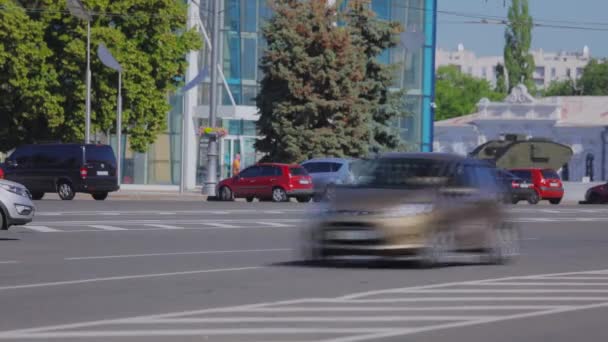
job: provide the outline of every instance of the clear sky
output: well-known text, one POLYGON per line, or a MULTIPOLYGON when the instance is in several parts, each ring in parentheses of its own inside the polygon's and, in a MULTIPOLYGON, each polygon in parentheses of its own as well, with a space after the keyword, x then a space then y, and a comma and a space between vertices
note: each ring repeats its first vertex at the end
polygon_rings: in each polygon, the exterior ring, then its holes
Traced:
MULTIPOLYGON (((589 46, 592 56, 597 57, 608 57, 608 0, 529 0, 531 16, 540 22, 552 25, 586 27, 598 28, 605 31, 593 31, 570 29, 538 27, 533 30, 532 50, 541 48, 547 51, 581 51, 585 45, 589 46)), ((438 0, 438 24, 437 41, 438 47, 452 50, 456 49, 459 43, 463 43, 466 49, 474 51, 478 56, 502 55, 504 43, 504 26, 492 24, 472 24, 464 22, 480 20, 445 14, 444 11, 495 17, 506 18, 510 0, 506 0, 506 7, 503 0, 438 0)))

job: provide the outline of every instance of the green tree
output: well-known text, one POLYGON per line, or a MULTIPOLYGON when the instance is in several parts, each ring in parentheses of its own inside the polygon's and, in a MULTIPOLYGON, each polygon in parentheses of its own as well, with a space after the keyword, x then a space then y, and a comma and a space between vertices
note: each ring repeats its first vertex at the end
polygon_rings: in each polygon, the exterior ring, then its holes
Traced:
MULTIPOLYGON (((123 67, 123 132, 129 135, 130 147, 142 153, 166 127, 167 114, 170 109, 167 96, 180 84, 180 76, 185 73, 186 63, 185 56, 188 51, 200 48, 201 40, 196 32, 186 30, 187 8, 185 2, 170 0, 125 0, 113 1, 92 0, 85 3, 94 16, 91 24, 92 118, 91 132, 105 132, 113 129, 116 116, 117 73, 102 65, 96 55, 97 47, 103 41, 123 67)), ((28 12, 31 21, 42 26, 46 48, 52 52, 46 58, 58 76, 59 83, 53 87, 52 92, 60 98, 59 104, 63 111, 58 111, 55 120, 58 124, 51 134, 54 138, 66 141, 77 141, 84 139, 86 44, 86 24, 67 13, 66 0, 30 0, 20 2, 28 9, 37 8, 28 12)))
POLYGON ((405 94, 401 91, 391 91, 390 89, 393 85, 396 65, 388 65, 379 61, 378 57, 386 50, 397 46, 402 28, 398 22, 380 20, 371 9, 371 0, 350 0, 344 16, 344 21, 350 31, 353 44, 363 47, 366 60, 365 76, 363 81, 358 84, 362 87, 361 98, 368 105, 372 115, 371 127, 372 131, 370 148, 373 153, 398 148, 400 141, 398 131, 395 124, 397 118, 404 115, 403 100, 405 94))
POLYGON ((359 156, 367 154, 369 143, 370 106, 361 97, 359 82, 364 81, 366 60, 363 49, 354 45, 348 28, 334 26, 337 12, 335 5, 329 5, 327 0, 311 0, 306 2, 294 0, 276 0, 271 3, 274 14, 263 29, 263 35, 267 43, 267 48, 260 62, 260 67, 264 74, 256 101, 260 114, 257 124, 263 138, 256 142, 256 149, 267 154, 265 160, 285 162, 296 162, 316 156, 359 156))
POLYGON ((605 61, 601 62, 594 59, 584 68, 582 76, 577 82, 577 86, 581 91, 582 95, 597 96, 608 96, 608 63, 605 61))
POLYGON ((475 111, 477 103, 483 98, 488 98, 495 101, 503 99, 504 95, 493 91, 489 82, 485 80, 472 77, 463 73, 455 66, 443 66, 438 68, 436 86, 436 101, 437 107, 435 115, 437 121, 447 119, 472 113, 475 111))
POLYGON ((528 0, 512 0, 508 13, 509 23, 505 31, 505 37, 504 58, 508 76, 508 91, 520 83, 523 83, 532 93, 535 88, 533 77, 535 66, 533 57, 529 52, 531 46, 533 21, 529 13, 529 9, 528 0))
POLYGON ((550 84, 548 88, 543 91, 543 96, 571 96, 580 95, 580 91, 577 89, 576 85, 573 80, 569 79, 561 81, 554 81, 550 84))
POLYGON ((506 83, 505 71, 504 66, 500 63, 499 63, 495 66, 496 78, 496 84, 495 91, 498 93, 503 94, 507 94, 508 91, 506 83))
POLYGON ((59 84, 57 75, 48 60, 52 53, 47 47, 43 40, 43 25, 30 19, 23 9, 10 0, 0 0, 0 151, 8 151, 17 145, 33 141, 35 137, 39 139, 47 139, 52 137, 64 122, 62 103, 65 98, 53 91, 59 84))

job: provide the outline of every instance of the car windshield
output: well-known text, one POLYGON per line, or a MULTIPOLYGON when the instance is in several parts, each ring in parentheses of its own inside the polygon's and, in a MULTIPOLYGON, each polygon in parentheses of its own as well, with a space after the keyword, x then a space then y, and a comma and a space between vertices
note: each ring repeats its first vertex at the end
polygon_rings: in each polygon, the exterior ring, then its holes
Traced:
POLYGON ((357 162, 352 168, 356 186, 365 186, 399 188, 413 188, 433 186, 440 184, 445 184, 448 179, 451 172, 449 162, 425 159, 395 158, 382 158, 377 159, 357 162))
POLYGON ((560 178, 558 174, 554 170, 548 169, 544 169, 546 170, 542 170, 542 174, 545 179, 558 179, 560 178))
POLYGON ((514 170, 510 172, 517 177, 522 179, 524 180, 531 181, 532 177, 532 175, 531 171, 527 170, 514 170))
POLYGON ((290 174, 294 176, 304 176, 308 175, 308 173, 305 168, 301 167, 291 167, 290 170, 290 174))

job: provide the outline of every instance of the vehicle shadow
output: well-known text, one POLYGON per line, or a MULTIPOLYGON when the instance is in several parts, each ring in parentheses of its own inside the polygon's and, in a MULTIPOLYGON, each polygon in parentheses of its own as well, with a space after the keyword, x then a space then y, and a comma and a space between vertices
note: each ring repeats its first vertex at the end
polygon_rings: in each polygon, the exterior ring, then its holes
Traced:
POLYGON ((0 237, 0 241, 20 241, 20 239, 18 238, 14 238, 0 237))
POLYGON ((446 268, 450 267, 475 266, 485 265, 485 263, 475 262, 455 262, 445 263, 441 265, 429 266, 419 261, 415 260, 382 259, 378 260, 336 260, 327 259, 329 260, 319 261, 297 260, 268 264, 272 267, 293 267, 339 269, 398 269, 421 270, 426 270, 446 268))

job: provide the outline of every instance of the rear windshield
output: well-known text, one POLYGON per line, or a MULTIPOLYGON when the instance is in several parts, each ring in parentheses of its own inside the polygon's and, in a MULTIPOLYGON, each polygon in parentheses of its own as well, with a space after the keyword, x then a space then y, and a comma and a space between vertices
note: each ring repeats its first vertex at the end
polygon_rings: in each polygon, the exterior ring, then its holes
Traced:
POLYGON ((546 170, 542 170, 542 172, 543 178, 548 179, 560 179, 559 175, 554 170, 548 169, 544 169, 546 170))
POLYGON ((312 174, 317 173, 328 173, 335 172, 339 171, 342 166, 342 164, 333 162, 311 162, 302 165, 307 171, 307 172, 312 174))
POLYGON ((294 176, 303 176, 308 175, 308 172, 302 167, 294 167, 290 168, 290 174, 294 176))
POLYGON ((103 163, 111 165, 115 165, 116 159, 113 151, 110 146, 86 146, 86 159, 87 163, 103 163))
POLYGON ((514 170, 510 172, 513 174, 517 177, 525 180, 530 181, 532 180, 532 175, 531 171, 527 170, 514 170))
POLYGON ((395 159, 389 158, 385 159, 384 158, 357 163, 353 170, 356 184, 360 186, 387 187, 403 187, 408 188, 413 187, 433 185, 438 182, 444 181, 453 176, 453 171, 449 162, 424 159, 395 159))

